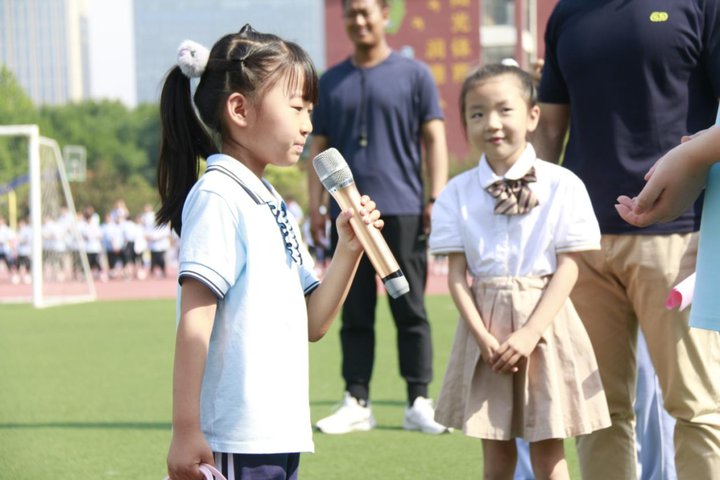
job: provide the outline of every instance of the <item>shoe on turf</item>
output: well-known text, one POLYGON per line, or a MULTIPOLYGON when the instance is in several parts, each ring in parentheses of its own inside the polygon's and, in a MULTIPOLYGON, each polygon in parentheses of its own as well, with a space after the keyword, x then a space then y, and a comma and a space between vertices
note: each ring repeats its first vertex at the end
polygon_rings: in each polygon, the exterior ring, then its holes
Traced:
POLYGON ((376 423, 371 410, 369 403, 365 406, 361 405, 358 401, 347 392, 345 392, 342 405, 331 415, 318 421, 315 425, 318 431, 328 434, 343 434, 355 431, 368 431, 375 427, 376 423))
POLYGON ((438 435, 436 434, 449 433, 451 429, 442 425, 434 420, 434 407, 431 400, 423 397, 417 397, 414 401, 412 406, 406 408, 405 413, 403 427, 405 430, 420 431, 424 433, 438 435))

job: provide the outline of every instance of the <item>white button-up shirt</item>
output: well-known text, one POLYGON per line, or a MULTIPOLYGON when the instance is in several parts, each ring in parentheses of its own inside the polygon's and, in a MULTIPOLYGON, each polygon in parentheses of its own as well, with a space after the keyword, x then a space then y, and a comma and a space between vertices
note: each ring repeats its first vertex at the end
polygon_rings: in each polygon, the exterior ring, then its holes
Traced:
POLYGON ((503 215, 494 213, 495 200, 485 189, 494 182, 503 178, 495 174, 483 154, 478 166, 452 178, 435 203, 432 215, 432 231, 429 242, 430 253, 447 254, 453 252, 465 252, 470 275, 482 277, 544 276, 556 272, 558 253, 600 249, 600 231, 586 188, 580 179, 566 168, 537 159, 533 146, 529 145, 516 163, 509 169, 504 178, 518 179, 524 176, 531 167, 535 167, 537 181, 529 184, 540 204, 524 215, 503 215))

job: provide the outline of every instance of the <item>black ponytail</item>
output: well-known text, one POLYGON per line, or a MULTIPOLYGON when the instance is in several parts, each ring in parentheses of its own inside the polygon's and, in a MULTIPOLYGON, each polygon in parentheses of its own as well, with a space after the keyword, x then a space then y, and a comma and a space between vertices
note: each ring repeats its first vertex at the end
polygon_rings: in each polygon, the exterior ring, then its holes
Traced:
POLYGON ((160 151, 157 172, 157 183, 161 201, 161 207, 157 213, 156 220, 159 225, 168 223, 179 236, 181 231, 181 216, 184 203, 188 193, 198 178, 200 160, 218 151, 210 135, 198 118, 193 107, 190 88, 190 80, 182 72, 177 65, 168 72, 163 88, 160 102, 161 124, 161 136, 160 151))

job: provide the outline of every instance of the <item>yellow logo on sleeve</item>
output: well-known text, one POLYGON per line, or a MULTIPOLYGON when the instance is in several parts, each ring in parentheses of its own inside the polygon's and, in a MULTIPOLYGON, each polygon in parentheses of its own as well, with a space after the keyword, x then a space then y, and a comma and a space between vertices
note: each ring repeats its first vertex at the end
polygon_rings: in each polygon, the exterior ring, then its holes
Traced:
POLYGON ((668 21, 669 17, 668 13, 666 12, 659 11, 655 11, 650 14, 650 21, 656 23, 664 22, 668 21))

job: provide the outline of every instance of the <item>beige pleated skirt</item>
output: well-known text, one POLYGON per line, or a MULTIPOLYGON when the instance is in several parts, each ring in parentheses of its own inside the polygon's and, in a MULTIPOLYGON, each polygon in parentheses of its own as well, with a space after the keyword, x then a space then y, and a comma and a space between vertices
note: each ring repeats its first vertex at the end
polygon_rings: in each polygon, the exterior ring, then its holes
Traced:
MULTIPOLYGON (((483 439, 508 440, 519 437, 531 442, 549 439, 566 438, 586 434, 610 426, 608 408, 595 357, 589 338, 575 309, 569 298, 552 323, 547 328, 534 350, 516 373, 495 373, 482 359, 478 345, 462 317, 458 322, 456 333, 434 418, 443 425, 463 430, 466 435, 483 439)), ((474 279, 472 288, 479 311, 487 329, 501 343, 513 332, 525 324, 545 290, 549 278, 529 277, 515 278, 492 278, 474 279)))

